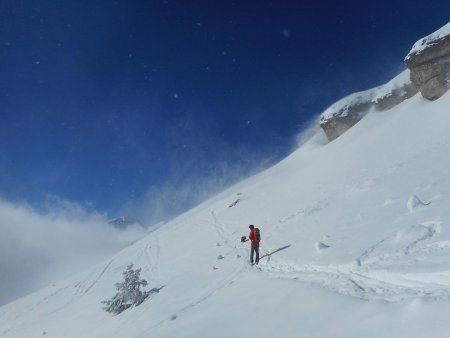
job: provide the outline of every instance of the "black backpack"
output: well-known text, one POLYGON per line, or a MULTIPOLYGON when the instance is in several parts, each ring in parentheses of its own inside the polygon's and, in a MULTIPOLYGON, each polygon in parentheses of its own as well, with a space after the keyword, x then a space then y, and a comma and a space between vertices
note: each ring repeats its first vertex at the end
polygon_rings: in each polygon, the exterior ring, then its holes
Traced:
POLYGON ((255 240, 260 241, 261 239, 260 231, 259 228, 255 228, 254 231, 255 236, 255 240))

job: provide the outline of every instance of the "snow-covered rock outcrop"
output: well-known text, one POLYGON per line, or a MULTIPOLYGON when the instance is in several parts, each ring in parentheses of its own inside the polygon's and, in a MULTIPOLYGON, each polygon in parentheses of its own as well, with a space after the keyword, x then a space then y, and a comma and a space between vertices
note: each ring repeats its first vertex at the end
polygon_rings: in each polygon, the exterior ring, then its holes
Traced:
POLYGON ((415 43, 405 59, 405 63, 408 69, 384 85, 371 89, 349 95, 333 104, 323 112, 321 116, 320 125, 325 132, 329 141, 334 140, 358 122, 372 109, 376 111, 384 111, 392 108, 420 91, 423 97, 429 100, 435 100, 442 96, 450 87, 450 22, 437 31, 421 39, 415 43))
POLYGON ((372 109, 379 111, 385 111, 397 105, 406 99, 411 97, 417 93, 417 87, 411 82, 409 70, 406 70, 384 85, 364 91, 352 94, 340 100, 333 104, 322 113, 320 123, 321 126, 330 141, 334 140, 358 122, 372 109))
POLYGON ((409 70, 405 70, 390 81, 384 85, 379 87, 375 88, 375 94, 372 100, 376 111, 385 111, 390 109, 399 104, 405 100, 413 96, 418 92, 418 88, 415 84, 411 82, 409 70))
POLYGON ((321 114, 320 125, 324 131, 329 141, 332 141, 341 135, 362 119, 368 112, 372 106, 373 90, 368 90, 362 92, 354 93, 334 103, 321 114))
POLYGON ((423 97, 429 100, 435 100, 442 96, 449 88, 450 62, 450 22, 437 31, 421 39, 414 44, 411 50, 405 59, 405 63, 411 71, 411 80, 419 89, 423 97))

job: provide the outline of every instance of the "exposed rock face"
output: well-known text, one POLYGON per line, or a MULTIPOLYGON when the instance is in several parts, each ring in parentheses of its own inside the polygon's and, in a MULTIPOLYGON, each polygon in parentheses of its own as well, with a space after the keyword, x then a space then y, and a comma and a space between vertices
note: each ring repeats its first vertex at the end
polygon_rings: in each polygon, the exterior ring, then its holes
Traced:
POLYGON ((330 141, 334 140, 362 119, 370 110, 381 111, 389 110, 420 91, 423 97, 430 100, 435 100, 442 96, 450 87, 450 22, 439 30, 416 42, 404 60, 408 69, 383 86, 350 95, 332 105, 323 112, 321 116, 320 124, 330 141))
POLYGON ((450 23, 432 34, 417 41, 405 59, 405 63, 411 72, 411 80, 419 89, 423 97, 429 100, 435 100, 442 96, 450 87, 449 81, 450 75, 450 23))
POLYGON ((321 121, 321 127, 324 131, 329 141, 332 141, 341 135, 353 126, 363 118, 367 114, 368 108, 364 105, 353 108, 348 115, 337 116, 333 118, 328 119, 321 121))
POLYGON ((373 94, 371 90, 352 94, 335 103, 322 113, 320 123, 321 128, 323 129, 329 141, 332 141, 341 135, 362 119, 368 112, 372 106, 372 100, 373 94))
POLYGON ((385 111, 391 109, 405 100, 415 95, 418 91, 418 87, 411 82, 407 82, 409 83, 405 83, 400 87, 394 88, 386 95, 377 97, 373 100, 375 104, 375 109, 378 111, 385 111))
POLYGON ((388 110, 414 95, 418 92, 418 88, 411 82, 409 70, 406 70, 384 85, 362 92, 352 94, 337 102, 332 105, 323 112, 321 116, 320 125, 326 134, 329 141, 334 140, 358 122, 372 109, 378 111, 383 111, 388 110))

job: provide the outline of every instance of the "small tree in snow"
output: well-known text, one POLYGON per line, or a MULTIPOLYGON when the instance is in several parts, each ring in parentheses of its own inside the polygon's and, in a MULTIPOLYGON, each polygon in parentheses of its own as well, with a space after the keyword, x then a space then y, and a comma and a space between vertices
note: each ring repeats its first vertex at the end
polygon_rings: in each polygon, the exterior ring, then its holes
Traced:
POLYGON ((133 270, 133 264, 130 264, 122 274, 124 279, 123 283, 116 283, 115 286, 118 292, 116 294, 111 300, 102 301, 102 304, 105 304, 104 310, 111 313, 118 314, 131 307, 139 305, 150 295, 151 291, 140 291, 140 286, 145 287, 149 283, 144 279, 140 279, 141 268, 133 270))

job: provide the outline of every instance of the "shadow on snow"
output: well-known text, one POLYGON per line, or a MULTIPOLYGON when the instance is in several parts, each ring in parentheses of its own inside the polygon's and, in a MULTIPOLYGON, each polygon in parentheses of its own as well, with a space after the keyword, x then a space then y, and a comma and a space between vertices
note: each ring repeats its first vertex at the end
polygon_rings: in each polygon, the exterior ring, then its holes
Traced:
POLYGON ((263 258, 266 257, 270 258, 270 256, 278 252, 286 249, 290 247, 291 246, 290 244, 282 247, 281 247, 270 253, 267 253, 260 257, 261 260, 263 258))

